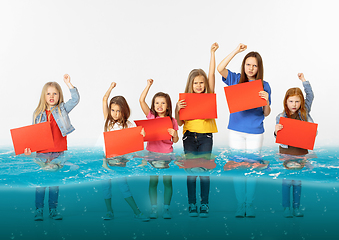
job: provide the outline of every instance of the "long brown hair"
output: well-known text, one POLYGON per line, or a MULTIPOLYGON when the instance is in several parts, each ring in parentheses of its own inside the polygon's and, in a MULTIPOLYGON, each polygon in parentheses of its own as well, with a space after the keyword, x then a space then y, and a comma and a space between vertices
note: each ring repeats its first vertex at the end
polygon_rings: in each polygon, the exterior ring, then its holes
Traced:
POLYGON ((104 127, 104 131, 106 132, 110 130, 113 126, 114 124, 118 122, 121 124, 122 124, 123 128, 128 128, 127 122, 130 115, 130 109, 128 104, 126 100, 123 96, 115 96, 110 100, 109 107, 109 112, 106 119, 104 127), (120 107, 121 115, 121 119, 119 120, 114 120, 111 114, 111 110, 112 104, 115 104, 119 106, 120 107))
POLYGON ((205 72, 201 69, 193 69, 189 74, 187 81, 186 87, 185 89, 185 93, 193 93, 193 81, 196 77, 201 76, 204 78, 205 92, 206 93, 211 93, 211 91, 209 85, 207 76, 205 72))
POLYGON ((302 120, 307 121, 307 113, 305 105, 305 101, 304 96, 300 88, 296 87, 297 88, 292 88, 288 89, 285 95, 283 103, 284 107, 284 110, 288 118, 289 117, 290 119, 291 115, 287 105, 287 101, 289 97, 293 96, 297 96, 299 97, 301 102, 299 110, 301 115, 302 120))
POLYGON ((263 83, 264 72, 263 69, 263 62, 261 57, 259 53, 257 52, 249 52, 244 58, 242 63, 241 70, 241 74, 239 82, 240 83, 248 82, 249 81, 247 76, 245 72, 245 63, 247 58, 252 57, 256 58, 257 62, 257 65, 258 69, 257 73, 255 77, 256 80, 261 79, 262 83, 263 83))
POLYGON ((153 115, 156 117, 158 116, 158 114, 155 110, 154 106, 155 102, 155 99, 158 97, 164 97, 166 101, 167 105, 167 107, 166 111, 165 116, 169 116, 171 119, 172 121, 172 105, 170 97, 167 93, 159 92, 153 96, 152 102, 151 109, 150 109, 153 115))
POLYGON ((47 82, 43 87, 41 93, 39 103, 37 107, 34 112, 33 116, 33 120, 34 124, 39 123, 40 123, 42 115, 41 113, 43 113, 48 107, 48 105, 46 101, 46 95, 48 87, 54 87, 59 93, 59 100, 56 104, 51 110, 50 114, 57 108, 60 115, 61 117, 61 111, 59 105, 64 102, 63 94, 62 90, 60 86, 57 82, 47 82), (40 118, 38 122, 34 122, 36 118, 39 114, 41 114, 40 118))

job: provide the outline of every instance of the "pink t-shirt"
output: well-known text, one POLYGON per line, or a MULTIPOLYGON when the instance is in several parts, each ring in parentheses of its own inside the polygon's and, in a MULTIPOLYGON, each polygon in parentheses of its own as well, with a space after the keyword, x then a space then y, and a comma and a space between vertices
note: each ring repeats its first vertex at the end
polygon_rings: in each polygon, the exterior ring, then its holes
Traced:
MULTIPOLYGON (((147 147, 145 148, 149 151, 154 152, 165 153, 169 153, 173 151, 173 142, 170 140, 161 140, 157 141, 151 141, 147 142, 147 147)), ((175 118, 172 118, 172 122, 173 128, 174 130, 178 130, 178 126, 177 122, 175 118)), ((146 117, 148 118, 146 119, 155 119, 155 117, 152 113, 151 110, 146 117)), ((158 115, 157 118, 160 118, 158 115)))

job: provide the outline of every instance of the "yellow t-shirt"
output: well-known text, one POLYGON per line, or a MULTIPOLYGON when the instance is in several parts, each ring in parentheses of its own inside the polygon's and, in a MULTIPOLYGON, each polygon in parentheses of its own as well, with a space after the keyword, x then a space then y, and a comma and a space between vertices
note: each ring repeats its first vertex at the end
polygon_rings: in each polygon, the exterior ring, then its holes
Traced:
POLYGON ((187 131, 199 133, 214 133, 218 132, 215 119, 197 119, 193 120, 185 120, 184 122, 183 133, 185 133, 187 131))

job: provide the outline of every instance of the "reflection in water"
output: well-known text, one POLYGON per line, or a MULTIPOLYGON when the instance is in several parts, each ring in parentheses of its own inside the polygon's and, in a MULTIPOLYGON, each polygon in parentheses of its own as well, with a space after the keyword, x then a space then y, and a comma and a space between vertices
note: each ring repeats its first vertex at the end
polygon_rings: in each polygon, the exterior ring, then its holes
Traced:
MULTIPOLYGON (((102 163, 103 156, 101 148, 94 149, 78 148, 68 150, 65 154, 50 162, 49 164, 56 163, 53 165, 47 165, 49 169, 58 168, 55 172, 43 170, 45 163, 38 160, 33 156, 14 155, 13 151, 2 150, 3 153, 0 152, 0 178, 3 185, 15 187, 20 186, 52 186, 83 183, 126 176, 178 175, 194 175, 194 171, 204 176, 227 176, 225 177, 249 176, 272 179, 293 179, 311 181, 330 182, 334 182, 338 180, 337 171, 339 167, 339 163, 337 155, 337 149, 321 149, 317 150, 317 157, 313 154, 308 154, 307 162, 300 161, 300 166, 306 166, 299 170, 290 170, 284 167, 282 159, 283 155, 277 154, 275 148, 268 148, 263 150, 260 158, 253 156, 250 158, 243 155, 237 154, 232 155, 230 150, 226 148, 216 148, 213 153, 212 162, 205 161, 203 165, 181 166, 180 162, 184 157, 179 150, 172 155, 170 161, 159 159, 154 159, 160 161, 151 162, 151 158, 147 159, 148 153, 144 152, 129 155, 122 157, 130 161, 120 161, 116 163, 127 166, 122 168, 115 167, 113 175, 102 163), (16 177, 20 174, 20 178, 16 177)), ((116 160, 112 159, 110 161, 113 167, 116 160)), ((190 164, 195 164, 195 161, 191 161, 190 164)), ((289 166, 294 163, 291 164, 284 165, 289 166)))
MULTIPOLYGON (((0 220, 2 229, 0 233, 1 239, 46 239, 46 236, 58 239, 82 239, 105 238, 130 239, 204 239, 213 237, 226 239, 304 239, 335 238, 338 233, 336 225, 339 208, 337 204, 339 196, 337 178, 338 161, 336 152, 328 150, 318 150, 316 156, 311 154, 299 157, 276 154, 273 150, 263 151, 262 155, 250 155, 232 154, 226 149, 219 149, 210 159, 203 156, 172 154, 170 159, 142 154, 103 160, 102 153, 82 150, 76 151, 70 149, 70 154, 47 160, 30 157, 15 157, 10 153, 0 154, 1 180, 6 184, 2 190, 0 209, 2 216, 0 220), (156 189, 156 203, 166 201, 166 186, 158 186, 158 176, 169 177, 173 183, 171 201, 171 220, 160 218, 145 223, 139 220, 132 223, 131 212, 137 215, 143 212, 143 220, 147 221, 152 212, 152 201, 150 189, 156 189), (209 219, 190 218, 186 198, 194 200, 196 192, 192 195, 189 191, 200 187, 201 202, 209 201, 209 219), (49 209, 58 204, 58 209, 63 218, 61 222, 45 216, 41 222, 33 222, 36 207, 32 204, 35 198, 40 207, 45 209, 44 203, 45 187, 49 188, 49 209), (245 202, 245 207, 252 202, 256 219, 238 219, 234 217, 238 202, 245 202), (56 172, 41 169, 52 162, 62 165, 56 172), (202 187, 204 177, 210 177, 209 187, 202 187), (192 178, 192 188, 187 188, 187 176, 192 178), (102 221, 104 212, 111 212, 104 219, 114 219, 114 221, 102 221), (105 205, 100 204, 104 195, 105 205), (25 184, 25 189, 17 187, 25 184), (158 191, 164 194, 157 196, 158 191), (25 227, 17 228, 18 224, 25 227), (36 186, 43 187, 35 190, 36 186), (139 177, 127 177, 136 175, 139 177), (82 184, 70 184, 76 182, 82 184), (293 210, 284 211, 289 208, 293 210)), ((246 209, 245 216, 249 217, 246 209)))

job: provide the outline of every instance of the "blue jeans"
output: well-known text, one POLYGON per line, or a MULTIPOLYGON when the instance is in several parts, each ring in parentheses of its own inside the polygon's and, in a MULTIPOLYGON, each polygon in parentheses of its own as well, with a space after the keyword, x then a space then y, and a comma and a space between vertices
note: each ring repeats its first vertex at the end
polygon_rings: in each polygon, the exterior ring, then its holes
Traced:
MULTIPOLYGON (((186 131, 183 137, 183 141, 184 149, 185 154, 191 153, 196 155, 203 154, 211 154, 212 150, 213 142, 213 137, 212 133, 198 133, 186 131)), ((209 200, 210 180, 210 176, 199 176, 200 180, 200 188, 201 204, 208 204, 209 200)), ((196 203, 196 182, 197 176, 187 176, 187 180, 188 202, 189 204, 196 203)))
MULTIPOLYGON (((49 209, 51 209, 56 208, 58 203, 59 187, 57 186, 51 186, 53 187, 49 187, 49 209)), ((42 208, 44 207, 44 203, 45 193, 46 187, 37 187, 36 190, 36 197, 35 202, 36 208, 42 208)))
MULTIPOLYGON (((210 181, 210 177, 208 176, 199 176, 200 178, 200 190, 201 204, 207 204, 209 203, 209 199, 210 181)), ((191 204, 191 203, 196 204, 196 182, 197 176, 187 176, 187 181, 188 199, 188 203, 191 204)))
POLYGON ((185 154, 189 153, 198 154, 207 154, 212 152, 213 141, 213 137, 212 133, 198 133, 187 131, 186 131, 183 137, 183 141, 184 149, 185 154))
MULTIPOLYGON (((59 187, 57 186, 51 186, 53 187, 49 187, 49 209, 51 209, 56 208, 58 203, 59 187)), ((64 152, 49 152, 47 153, 37 153, 36 156, 38 158, 42 161, 46 162, 47 161, 49 162, 61 156, 63 156, 64 152)), ((45 193, 46 187, 37 187, 36 190, 36 197, 35 202, 36 208, 42 208, 44 207, 44 203, 45 193)))
POLYGON ((284 208, 286 207, 290 207, 290 189, 292 185, 293 187, 293 208, 299 208, 300 204, 301 190, 301 181, 299 180, 289 180, 283 179, 282 186, 282 204, 284 208))

